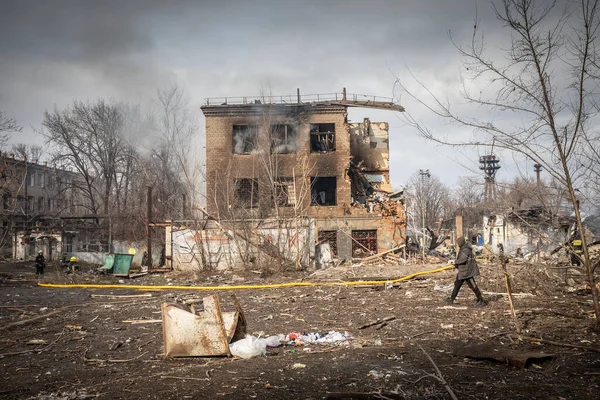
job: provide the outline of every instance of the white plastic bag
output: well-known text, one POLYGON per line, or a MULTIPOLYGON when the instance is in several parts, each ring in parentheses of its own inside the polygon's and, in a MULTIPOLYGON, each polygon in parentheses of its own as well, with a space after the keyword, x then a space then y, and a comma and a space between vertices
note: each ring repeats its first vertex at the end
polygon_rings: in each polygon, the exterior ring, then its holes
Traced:
POLYGON ((246 359, 251 358, 257 356, 262 356, 266 355, 266 351, 267 343, 265 339, 260 339, 256 337, 250 335, 246 335, 246 337, 231 344, 230 345, 230 351, 232 355, 238 357, 246 359))
POLYGON ((279 347, 281 344, 281 342, 278 336, 271 336, 264 339, 266 343, 266 346, 271 347, 279 347))

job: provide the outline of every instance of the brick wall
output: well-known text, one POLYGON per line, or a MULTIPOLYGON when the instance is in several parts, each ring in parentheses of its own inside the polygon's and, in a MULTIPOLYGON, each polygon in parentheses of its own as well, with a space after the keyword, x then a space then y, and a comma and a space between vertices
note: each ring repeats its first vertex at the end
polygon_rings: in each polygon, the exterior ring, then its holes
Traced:
POLYGON ((263 218, 272 216, 276 213, 281 216, 291 216, 296 213, 312 217, 332 217, 343 216, 350 203, 350 181, 345 177, 350 155, 350 142, 346 108, 339 106, 247 106, 208 106, 202 108, 206 118, 207 200, 208 213, 223 218, 228 218, 233 204, 233 187, 235 179, 246 178, 256 178, 259 182, 260 207, 247 211, 248 215, 263 218), (271 180, 274 176, 296 178, 296 195, 298 199, 298 207, 279 207, 276 211, 270 205, 270 201, 264 197, 271 180), (269 138, 270 128, 272 124, 293 124, 297 127, 296 134, 297 146, 295 154, 271 154, 269 138), (329 177, 336 177, 336 206, 310 206, 310 176, 329 177), (310 123, 335 123, 336 151, 329 153, 310 153, 310 123), (258 150, 252 154, 233 154, 233 125, 258 125, 258 150))

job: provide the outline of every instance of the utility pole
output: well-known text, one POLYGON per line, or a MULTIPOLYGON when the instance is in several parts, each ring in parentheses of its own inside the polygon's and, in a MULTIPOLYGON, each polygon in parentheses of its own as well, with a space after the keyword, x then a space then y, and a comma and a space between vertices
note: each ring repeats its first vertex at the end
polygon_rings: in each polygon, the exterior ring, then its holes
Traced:
POLYGON ((421 200, 421 205, 422 227, 422 239, 421 243, 422 251, 422 256, 423 264, 425 264, 425 211, 423 195, 424 181, 425 177, 429 178, 430 174, 429 169, 425 170, 421 169, 420 168, 419 173, 421 177, 421 192, 420 196, 421 200))
POLYGON ((152 219, 152 186, 147 186, 147 223, 146 227, 147 233, 147 264, 149 271, 152 267, 152 231, 151 227, 152 219))

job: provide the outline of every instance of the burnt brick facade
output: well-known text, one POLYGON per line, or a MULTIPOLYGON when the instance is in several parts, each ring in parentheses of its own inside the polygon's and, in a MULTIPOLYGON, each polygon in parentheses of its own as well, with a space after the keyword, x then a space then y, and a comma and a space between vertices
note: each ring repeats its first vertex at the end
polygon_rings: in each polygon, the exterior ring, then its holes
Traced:
POLYGON ((306 217, 315 219, 316 230, 337 231, 337 256, 341 259, 351 259, 353 246, 352 232, 358 230, 377 230, 377 251, 384 251, 404 243, 405 231, 405 217, 403 204, 398 201, 385 205, 377 196, 375 206, 357 200, 353 193, 355 183, 348 172, 352 159, 360 155, 361 163, 368 166, 367 177, 378 191, 389 192, 389 186, 387 123, 378 123, 382 128, 378 134, 369 134, 372 123, 349 124, 347 117, 347 105, 326 103, 254 104, 208 105, 201 107, 205 117, 206 137, 207 212, 219 220, 306 217), (368 156, 375 152, 379 161, 370 164, 368 156))

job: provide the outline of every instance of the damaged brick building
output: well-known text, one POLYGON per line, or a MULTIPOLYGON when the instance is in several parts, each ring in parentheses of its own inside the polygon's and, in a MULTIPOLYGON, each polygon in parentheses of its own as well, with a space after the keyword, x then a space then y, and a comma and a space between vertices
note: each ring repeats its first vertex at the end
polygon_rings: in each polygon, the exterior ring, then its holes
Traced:
POLYGON ((389 168, 389 125, 385 122, 372 122, 368 119, 354 123, 348 121, 348 107, 375 108, 394 111, 403 111, 402 107, 387 99, 346 93, 345 88, 343 93, 323 95, 300 95, 283 97, 235 98, 206 99, 206 105, 201 107, 206 123, 206 158, 207 212, 218 221, 251 220, 260 228, 261 221, 309 219, 314 233, 311 237, 315 244, 329 243, 331 251, 339 260, 364 257, 396 247, 405 242, 405 216, 402 193, 392 193, 389 168))

